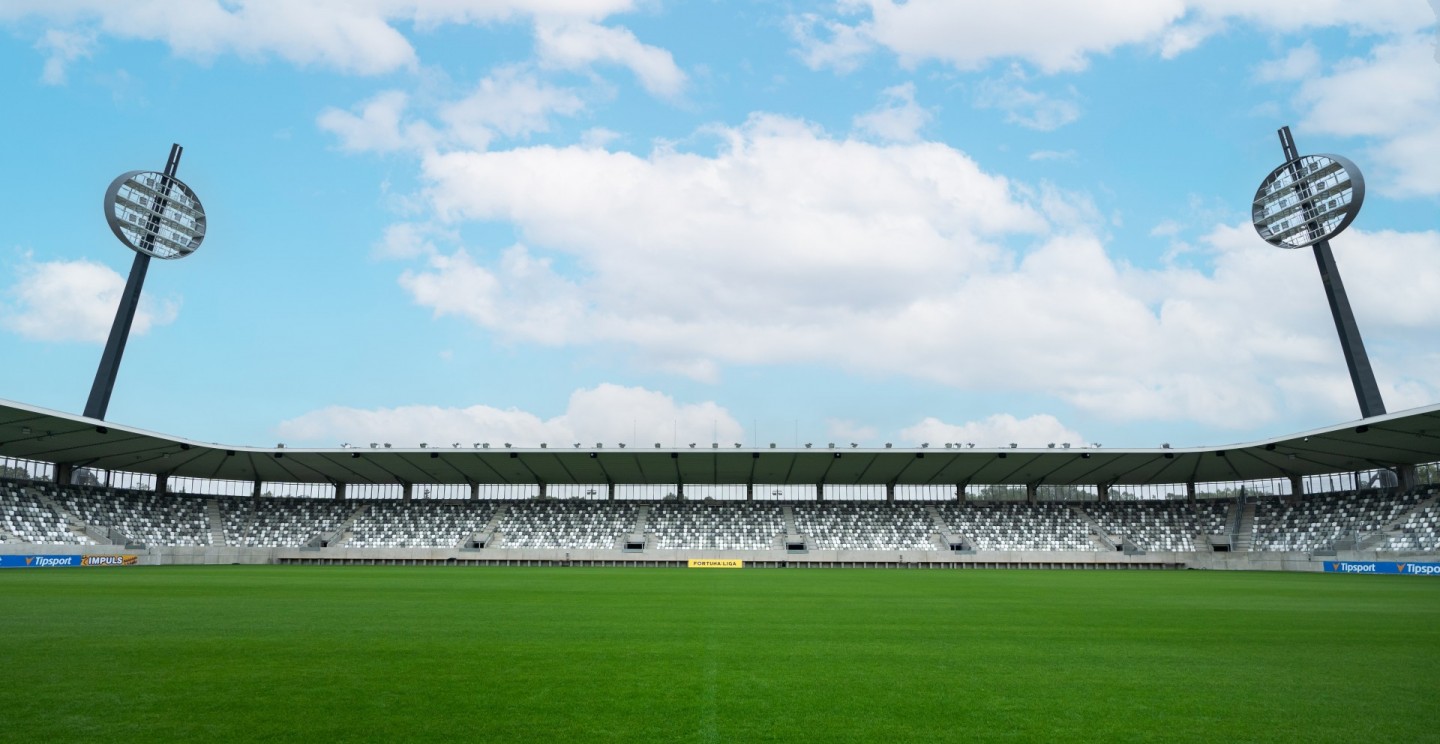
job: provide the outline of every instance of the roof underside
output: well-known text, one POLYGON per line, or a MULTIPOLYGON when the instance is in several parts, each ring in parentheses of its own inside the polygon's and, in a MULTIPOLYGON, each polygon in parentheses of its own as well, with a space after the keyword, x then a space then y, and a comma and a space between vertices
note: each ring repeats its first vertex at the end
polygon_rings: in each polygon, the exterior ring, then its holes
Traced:
POLYGON ((1375 417, 1282 438, 1232 446, 1171 449, 950 449, 632 448, 312 449, 232 447, 186 440, 7 401, 0 401, 0 455, 97 469, 226 480, 313 483, 387 484, 404 483, 441 484, 725 484, 946 485, 967 484, 1134 485, 1269 479, 1348 472, 1440 461, 1440 405, 1375 417))

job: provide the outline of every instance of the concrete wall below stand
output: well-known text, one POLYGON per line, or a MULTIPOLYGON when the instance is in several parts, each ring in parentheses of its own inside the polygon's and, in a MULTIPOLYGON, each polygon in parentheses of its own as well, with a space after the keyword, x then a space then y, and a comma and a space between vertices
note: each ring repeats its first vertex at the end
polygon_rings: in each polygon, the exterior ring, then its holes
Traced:
POLYGON ((0 555, 136 555, 140 565, 206 565, 300 563, 469 563, 474 562, 524 564, 565 563, 647 564, 683 562, 689 559, 739 559, 749 562, 784 563, 790 566, 873 565, 943 568, 984 567, 1024 567, 1085 569, 1186 567, 1191 569, 1321 572, 1325 561, 1440 561, 1440 555, 1382 553, 1374 551, 1342 551, 1336 556, 1314 556, 1301 552, 1204 553, 1184 552, 1153 552, 1141 555, 1102 551, 986 551, 964 554, 941 551, 868 551, 814 550, 803 553, 780 551, 650 550, 630 552, 613 549, 573 550, 537 549, 385 549, 335 548, 315 549, 236 547, 159 547, 129 550, 121 546, 36 545, 9 543, 0 545, 0 555))

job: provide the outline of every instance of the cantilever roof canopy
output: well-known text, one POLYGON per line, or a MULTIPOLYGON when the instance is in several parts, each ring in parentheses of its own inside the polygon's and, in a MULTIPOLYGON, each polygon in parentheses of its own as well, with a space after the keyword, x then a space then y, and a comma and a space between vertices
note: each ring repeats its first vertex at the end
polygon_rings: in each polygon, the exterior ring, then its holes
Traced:
POLYGON ((196 442, 0 399, 0 455, 98 469, 228 480, 313 483, 530 484, 810 484, 863 485, 1042 484, 1069 485, 1176 483, 1266 479, 1356 471, 1440 461, 1440 405, 1384 415, 1281 438, 1220 447, 1136 449, 752 448, 504 448, 312 449, 239 447, 196 442))

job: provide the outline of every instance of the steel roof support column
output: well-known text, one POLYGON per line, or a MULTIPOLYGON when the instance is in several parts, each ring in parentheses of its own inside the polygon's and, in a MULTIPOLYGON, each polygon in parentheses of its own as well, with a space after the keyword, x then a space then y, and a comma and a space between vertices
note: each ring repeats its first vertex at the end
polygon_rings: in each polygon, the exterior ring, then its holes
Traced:
POLYGON ((1186 481, 1186 502, 1193 505, 1196 501, 1197 491, 1195 481, 1186 481))
POLYGON ((1097 501, 1102 502, 1108 502, 1110 499, 1110 485, 1108 484, 1102 483, 1097 485, 1097 501))
POLYGON ((1417 466, 1409 465, 1400 465, 1395 468, 1398 479, 1399 488, 1403 491, 1408 491, 1415 488, 1418 484, 1417 466))
POLYGON ((163 496, 168 495, 168 474, 162 473, 156 475, 154 492, 158 495, 163 496))
POLYGON ((1292 496, 1299 496, 1304 495, 1305 491, 1302 477, 1298 475, 1291 475, 1289 478, 1292 496))
POLYGON ((1037 500, 1039 482, 1026 483, 1026 499, 1027 503, 1035 503, 1037 500))

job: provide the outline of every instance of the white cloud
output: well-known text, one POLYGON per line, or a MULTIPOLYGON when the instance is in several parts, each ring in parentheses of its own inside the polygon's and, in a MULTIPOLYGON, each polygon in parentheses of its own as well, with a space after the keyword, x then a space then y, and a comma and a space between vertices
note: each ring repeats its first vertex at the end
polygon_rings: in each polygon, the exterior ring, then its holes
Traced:
POLYGON ((979 447, 1005 447, 1012 443, 1031 448, 1042 447, 1052 443, 1080 445, 1086 442, 1084 437, 1065 426, 1053 416, 1046 414, 1033 415, 1021 420, 1010 414, 996 414, 985 419, 956 425, 943 422, 936 418, 928 417, 916 424, 901 431, 899 437, 911 444, 930 443, 934 444, 957 443, 964 445, 972 443, 979 447))
MULTIPOLYGON (((1214 228, 1193 243, 1197 267, 1142 269, 1114 260, 1093 230, 1095 211, 1046 189, 1023 188, 983 171, 963 153, 937 143, 883 144, 836 138, 794 119, 760 116, 741 127, 714 129, 725 145, 711 156, 658 148, 648 156, 578 147, 525 147, 500 152, 435 154, 424 159, 425 195, 442 225, 474 220, 510 223, 523 242, 497 253, 476 249, 442 249, 406 272, 400 281, 416 302, 440 315, 459 316, 510 340, 553 345, 606 345, 648 366, 707 380, 719 379, 725 366, 821 362, 859 373, 924 379, 959 388, 1047 394, 1100 416, 1129 420, 1190 418, 1215 426, 1253 426, 1274 417, 1281 404, 1343 417, 1354 407, 1343 399, 1286 398, 1299 380, 1345 380, 1322 290, 1304 258, 1266 246, 1248 225, 1214 228)), ((1417 290, 1415 300, 1396 304, 1386 288, 1398 281, 1429 289, 1440 281, 1440 233, 1378 234, 1351 228, 1339 250, 1362 326, 1386 341, 1375 344, 1378 368, 1397 363, 1385 344, 1440 332, 1440 291, 1417 290), (1349 250, 1369 260, 1350 269, 1349 250)), ((1422 365, 1387 368, 1388 394, 1440 390, 1440 372, 1422 365)))
POLYGON ((1218 32, 1224 25, 1216 19, 1210 18, 1172 25, 1160 36, 1159 49, 1161 58, 1167 60, 1173 59, 1200 46, 1208 37, 1218 32))
POLYGON ((332 108, 325 109, 317 118, 317 126, 338 137, 341 149, 354 152, 389 152, 409 150, 425 150, 435 147, 441 136, 428 123, 404 120, 409 101, 408 94, 395 90, 382 92, 358 105, 358 113, 332 108))
POLYGON ((967 70, 977 69, 996 59, 1020 58, 1047 72, 1083 70, 1089 54, 1106 52, 1118 46, 1153 39, 1185 14, 1181 0, 1155 0, 1138 4, 1124 0, 1104 0, 1082 3, 1054 0, 1019 3, 958 3, 941 0, 869 0, 858 4, 868 10, 867 17, 850 25, 839 21, 819 20, 832 40, 828 43, 812 39, 804 44, 806 58, 814 64, 855 59, 863 49, 862 40, 892 51, 905 65, 933 59, 967 70))
MULTIPOLYGON (((34 262, 27 257, 16 271, 16 281, 5 292, 0 303, 0 325, 25 338, 44 341, 104 342, 108 336, 126 279, 103 264, 84 260, 70 261, 34 262)), ((143 293, 132 326, 131 335, 144 335, 154 327, 172 322, 178 315, 179 301, 169 299, 157 300, 147 293, 143 293)))
POLYGON ((550 263, 521 245, 505 251, 498 261, 480 262, 464 251, 431 259, 425 270, 408 273, 402 281, 416 299, 440 313, 461 315, 504 334, 556 344, 606 339, 631 342, 654 352, 666 366, 709 371, 715 341, 745 334, 757 316, 781 307, 775 329, 740 343, 725 343, 724 356, 755 362, 810 357, 813 344, 830 344, 836 324, 890 314, 921 296, 954 286, 965 272, 1002 258, 990 236, 1041 231, 1045 223, 1035 208, 1017 201, 1005 180, 982 173, 970 159, 946 146, 930 144, 883 147, 851 140, 833 141, 797 121, 761 116, 740 129, 719 131, 727 145, 714 159, 662 149, 646 158, 594 149, 537 147, 486 153, 453 153, 426 158, 424 169, 435 209, 446 219, 501 219, 519 223, 526 242, 575 255, 589 275, 579 281, 555 273, 550 263), (808 327, 823 331, 795 347, 790 334, 808 327))
POLYGON ((1005 76, 986 80, 979 85, 976 92, 976 105, 982 108, 993 108, 1005 112, 1007 121, 1040 131, 1051 131, 1074 121, 1080 117, 1080 106, 1075 99, 1078 93, 1072 88, 1067 90, 1068 97, 1058 97, 1024 87, 1025 75, 1018 67, 1011 69, 1005 76))
POLYGON ((70 31, 59 29, 49 29, 35 46, 39 49, 47 52, 48 56, 43 67, 41 81, 48 85, 62 85, 66 82, 68 65, 77 59, 88 57, 92 54, 97 39, 92 31, 70 31))
POLYGON ((1061 151, 1051 150, 1038 150, 1029 154, 1028 159, 1035 162, 1048 161, 1075 162, 1078 158, 1078 154, 1073 148, 1061 151))
POLYGON ((517 67, 500 68, 479 82, 475 90, 461 100, 441 106, 438 117, 446 126, 448 137, 462 147, 485 149, 497 133, 510 138, 522 138, 534 133, 547 131, 553 115, 573 115, 585 108, 583 101, 572 91, 543 83, 517 67))
POLYGON ((543 65, 568 69, 583 68, 597 62, 618 64, 629 69, 651 94, 673 98, 682 93, 688 78, 675 63, 670 52, 654 46, 642 44, 629 29, 603 26, 589 21, 552 22, 547 20, 536 24, 536 37, 539 56, 543 65))
POLYGON ((447 24, 476 24, 522 18, 597 20, 633 8, 633 0, 367 0, 352 2, 345 0, 131 0, 121 3, 110 0, 11 0, 0 5, 0 22, 36 18, 69 27, 86 27, 108 36, 165 42, 178 56, 206 61, 226 53, 255 58, 276 57, 301 66, 313 65, 369 76, 417 66, 415 48, 396 26, 410 24, 425 30, 447 24))
POLYGON ((410 114, 410 96, 400 91, 384 91, 362 102, 351 111, 328 107, 317 118, 318 127, 336 136, 342 149, 354 152, 386 152, 409 151, 421 153, 444 147, 484 150, 497 138, 522 139, 534 133, 548 131, 553 116, 577 114, 585 105, 576 92, 544 83, 518 67, 505 67, 496 70, 479 82, 473 91, 460 99, 439 104, 434 113, 438 126, 423 119, 421 113, 410 114))
POLYGON ((1170 219, 1164 219, 1152 228, 1148 235, 1155 237, 1173 237, 1179 234, 1183 228, 1181 224, 1174 220, 1170 219))
POLYGON ((1428 26, 1435 21, 1416 3, 1406 0, 1372 0, 1362 3, 1345 0, 1273 0, 1259 4, 1248 0, 1191 0, 1187 3, 1194 14, 1204 18, 1239 21, 1283 32, 1290 32, 1327 27, 1348 27, 1359 32, 1377 34, 1408 33, 1428 26))
POLYGON ((612 130, 602 127, 593 127, 583 132, 580 139, 582 145, 586 147, 597 149, 604 149, 621 138, 621 134, 612 130))
POLYGON ((1261 63, 1256 70, 1256 78, 1262 82, 1294 82, 1312 77, 1320 70, 1321 60, 1319 52, 1312 43, 1307 42, 1291 50, 1282 58, 1261 63))
POLYGON ((276 431, 288 442, 318 444, 388 442, 411 448, 422 442, 446 446, 457 441, 468 447, 477 442, 488 442, 497 447, 506 442, 531 448, 545 442, 551 447, 570 447, 573 443, 642 446, 648 447, 658 442, 668 446, 691 442, 743 441, 744 429, 727 410, 713 402, 678 403, 668 395, 638 387, 602 384, 593 388, 578 390, 571 395, 565 413, 549 418, 516 409, 499 409, 484 405, 456 408, 417 405, 375 409, 361 409, 335 406, 313 411, 280 423, 276 431))
POLYGON ((1078 3, 1067 0, 1036 0, 1002 3, 969 3, 946 0, 848 0, 837 4, 834 16, 808 15, 791 19, 803 59, 813 67, 852 68, 862 56, 875 47, 887 49, 908 66, 931 59, 964 70, 979 69, 997 60, 1020 60, 1046 73, 1083 70, 1091 58, 1128 45, 1151 46, 1166 59, 1190 50, 1233 21, 1285 32, 1342 25, 1360 32, 1386 34, 1411 32, 1428 27, 1434 20, 1413 0, 1375 0, 1363 3, 1346 0, 1273 0, 1259 4, 1250 0, 1100 0, 1078 3))
POLYGON ((920 140, 920 131, 933 118, 931 112, 915 103, 915 84, 907 82, 901 85, 891 87, 882 91, 883 102, 876 108, 854 118, 854 125, 856 129, 881 141, 900 142, 914 142, 920 140))
POLYGON ((576 340, 574 334, 581 332, 586 309, 579 288, 553 272, 549 259, 536 259, 522 246, 516 246, 504 252, 498 267, 492 269, 476 264, 464 249, 450 255, 434 254, 429 259, 426 271, 406 271, 399 281, 418 304, 432 308, 437 316, 458 315, 485 327, 501 330, 506 334, 543 344, 558 345, 576 340))
POLYGON ((394 259, 402 259, 432 256, 438 253, 434 240, 441 239, 452 242, 458 238, 453 231, 445 230, 431 223, 395 223, 386 228, 382 237, 374 247, 374 255, 379 258, 394 259))
POLYGON ((790 22, 791 35, 800 44, 799 57, 811 69, 831 68, 841 72, 847 72, 857 68, 862 58, 873 48, 873 43, 862 28, 837 21, 825 19, 816 14, 806 13, 792 18, 790 22))
POLYGON ((1380 166, 1373 173, 1363 164, 1369 187, 1391 195, 1440 195, 1440 138, 1440 66, 1433 58, 1431 39, 1414 34, 1376 46, 1368 57, 1341 60, 1330 73, 1302 84, 1296 102, 1305 113, 1298 127, 1305 131, 1371 138, 1374 143, 1366 153, 1368 161, 1380 166))
POLYGON ((1435 52, 1434 57, 1436 62, 1440 64, 1440 0, 1430 0, 1431 7, 1436 16, 1436 24, 1434 32, 1435 40, 1435 52))

